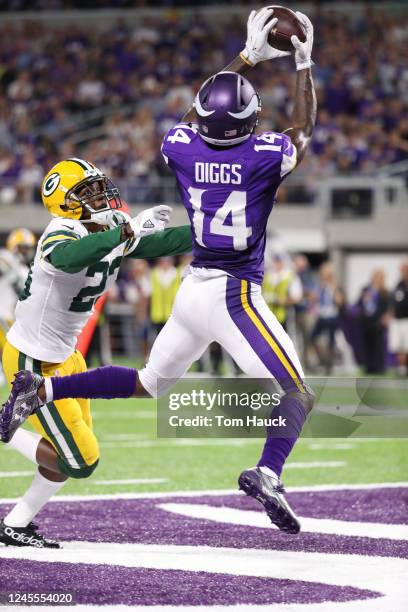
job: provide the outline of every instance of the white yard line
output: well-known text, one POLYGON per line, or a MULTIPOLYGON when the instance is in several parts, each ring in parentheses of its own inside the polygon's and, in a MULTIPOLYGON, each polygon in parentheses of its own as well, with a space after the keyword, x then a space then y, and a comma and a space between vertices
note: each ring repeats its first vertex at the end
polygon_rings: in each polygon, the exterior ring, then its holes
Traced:
POLYGON ((35 470, 30 470, 32 471, 13 471, 7 472, 9 471, 4 471, 0 472, 0 478, 15 478, 27 476, 34 476, 35 470))
POLYGON ((102 485, 109 486, 107 485, 128 484, 157 484, 161 483, 168 482, 168 479, 162 478, 141 478, 137 479, 131 479, 109 480, 104 480, 90 481, 90 484, 95 485, 102 485))
POLYGON ((342 443, 338 443, 340 444, 307 444, 307 448, 311 450, 349 450, 355 448, 355 444, 342 443))
POLYGON ((130 440, 112 441, 101 441, 100 446, 104 448, 117 448, 119 441, 122 448, 144 448, 167 447, 177 448, 207 446, 241 446, 257 444, 259 445, 261 438, 257 439, 238 439, 234 438, 218 439, 167 439, 163 438, 158 440, 135 440, 134 442, 130 440))
POLYGON ((125 419, 156 419, 156 410, 139 410, 135 409, 134 411, 128 411, 114 412, 114 413, 106 411, 106 412, 101 410, 95 411, 92 410, 92 417, 97 420, 110 420, 118 422, 125 419))
POLYGON ((290 469, 300 469, 321 468, 333 468, 344 467, 348 463, 344 461, 312 461, 310 462, 288 462, 285 466, 285 470, 290 469))
POLYGON ((145 434, 131 433, 119 433, 115 434, 108 434, 104 435, 101 439, 101 443, 108 441, 116 441, 114 440, 123 441, 129 441, 148 440, 152 439, 145 434))
MULTIPOLYGON (((147 492, 133 493, 135 492, 85 495, 61 495, 51 498, 50 503, 56 502, 109 500, 126 499, 152 499, 178 497, 191 497, 204 496, 245 495, 236 489, 224 489, 222 490, 200 490, 152 492, 147 492)), ((303 492, 318 492, 348 490, 373 490, 381 488, 408 488, 408 481, 403 482, 374 483, 362 484, 336 484, 314 485, 291 487, 288 492, 290 493, 303 492)), ((15 502, 20 498, 0 498, 0 503, 11 503, 15 502)))

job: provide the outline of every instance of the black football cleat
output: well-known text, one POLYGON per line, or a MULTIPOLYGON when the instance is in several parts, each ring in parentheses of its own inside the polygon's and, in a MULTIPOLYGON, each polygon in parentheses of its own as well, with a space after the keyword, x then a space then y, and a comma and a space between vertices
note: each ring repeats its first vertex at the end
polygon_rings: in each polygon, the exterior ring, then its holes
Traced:
POLYGON ((284 496, 285 491, 283 485, 274 478, 264 473, 257 467, 242 471, 238 479, 239 489, 244 491, 248 496, 252 497, 261 503, 264 507, 266 512, 272 523, 276 525, 281 531, 292 534, 298 534, 301 528, 300 523, 296 516, 290 507, 284 496))
POLYGON ((44 381, 44 377, 26 370, 22 370, 16 374, 13 382, 11 391, 8 398, 0 411, 0 437, 1 441, 6 443, 10 441, 16 431, 37 408, 42 405, 38 397, 38 390, 44 381))
POLYGON ((27 547, 60 549, 61 547, 59 543, 53 540, 46 540, 42 535, 37 532, 38 526, 30 522, 27 527, 11 527, 4 524, 4 521, 0 521, 0 542, 7 546, 27 547))

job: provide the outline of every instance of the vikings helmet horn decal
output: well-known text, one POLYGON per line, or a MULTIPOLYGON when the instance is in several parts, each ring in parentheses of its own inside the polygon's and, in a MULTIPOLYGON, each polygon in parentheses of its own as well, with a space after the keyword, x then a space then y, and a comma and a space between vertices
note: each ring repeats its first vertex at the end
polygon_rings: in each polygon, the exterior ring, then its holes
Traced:
POLYGON ((202 85, 195 99, 195 105, 198 121, 198 131, 201 138, 208 143, 220 146, 232 146, 247 140, 253 132, 257 124, 259 112, 261 108, 260 99, 257 93, 249 81, 241 75, 233 72, 223 71, 211 77, 202 85))

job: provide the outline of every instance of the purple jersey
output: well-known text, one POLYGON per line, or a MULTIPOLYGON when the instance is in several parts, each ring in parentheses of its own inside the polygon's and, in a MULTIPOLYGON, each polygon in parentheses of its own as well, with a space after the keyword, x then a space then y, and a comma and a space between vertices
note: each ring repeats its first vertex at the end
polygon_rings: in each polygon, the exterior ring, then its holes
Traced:
POLYGON ((221 269, 239 279, 243 279, 260 284, 263 277, 267 221, 275 200, 276 191, 283 179, 296 165, 296 150, 288 136, 284 134, 271 132, 252 136, 243 143, 230 148, 216 149, 206 144, 199 135, 195 127, 188 124, 178 124, 167 133, 163 141, 162 152, 166 162, 175 174, 183 203, 187 210, 191 222, 193 237, 193 266, 221 269))

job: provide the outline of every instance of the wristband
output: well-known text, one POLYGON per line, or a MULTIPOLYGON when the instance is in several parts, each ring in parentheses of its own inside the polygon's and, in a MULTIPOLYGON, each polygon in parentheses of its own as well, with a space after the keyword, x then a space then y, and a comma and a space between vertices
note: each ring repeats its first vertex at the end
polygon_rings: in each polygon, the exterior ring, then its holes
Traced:
POLYGON ((300 63, 297 63, 296 66, 296 70, 299 71, 305 69, 311 68, 314 64, 314 63, 311 58, 308 60, 306 60, 300 63))
POLYGON ((239 57, 248 65, 252 67, 254 64, 249 61, 244 55, 243 52, 244 54, 245 48, 244 50, 240 52, 239 57))

